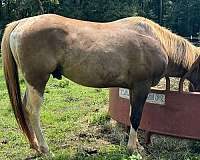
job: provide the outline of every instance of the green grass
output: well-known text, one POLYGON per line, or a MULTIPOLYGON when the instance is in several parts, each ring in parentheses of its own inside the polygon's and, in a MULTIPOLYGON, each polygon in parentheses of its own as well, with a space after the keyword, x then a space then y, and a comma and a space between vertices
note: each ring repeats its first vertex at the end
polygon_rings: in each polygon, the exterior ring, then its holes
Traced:
MULTIPOLYGON (((48 83, 45 91, 44 102, 41 108, 41 116, 42 126, 46 139, 52 153, 54 153, 54 157, 34 157, 35 153, 30 149, 25 137, 23 135, 17 125, 12 111, 10 105, 3 75, 1 59, 0 60, 0 130, 0 159, 5 160, 13 159, 12 160, 24 159, 28 158, 31 159, 58 160, 134 160, 138 160, 142 158, 138 153, 132 154, 128 153, 126 147, 128 136, 118 125, 113 124, 107 112, 108 106, 108 89, 101 89, 89 88, 78 85, 64 78, 60 81, 51 78, 48 83)), ((162 160, 174 159, 195 160, 200 159, 198 148, 199 144, 192 141, 186 142, 184 141, 154 136, 153 139, 153 144, 149 146, 145 146, 145 152, 143 155, 143 159, 151 160, 156 159, 164 159, 162 160)), ((25 91, 25 85, 23 80, 21 77, 20 82, 22 91, 25 91)), ((142 142, 144 138, 140 138, 142 142)), ((144 135, 141 133, 140 137, 144 135)))
MULTIPOLYGON (((48 157, 36 158, 39 159, 53 159, 57 160, 72 159, 108 159, 112 160, 123 159, 129 159, 129 155, 126 149, 125 145, 116 144, 112 144, 101 132, 103 125, 107 125, 107 129, 111 129, 109 122, 110 119, 107 113, 108 105, 108 89, 101 89, 89 88, 78 85, 64 78, 61 81, 51 78, 48 83, 45 91, 44 102, 41 108, 41 116, 42 126, 46 139, 51 151, 56 155, 52 158, 48 157)), ((30 149, 28 144, 22 133, 17 126, 9 101, 2 69, 2 64, 0 61, 0 107, 0 159, 4 160, 9 159, 24 159, 30 157, 34 157, 35 153, 30 149)), ((23 80, 21 77, 20 81, 22 92, 25 90, 25 85, 23 80)))

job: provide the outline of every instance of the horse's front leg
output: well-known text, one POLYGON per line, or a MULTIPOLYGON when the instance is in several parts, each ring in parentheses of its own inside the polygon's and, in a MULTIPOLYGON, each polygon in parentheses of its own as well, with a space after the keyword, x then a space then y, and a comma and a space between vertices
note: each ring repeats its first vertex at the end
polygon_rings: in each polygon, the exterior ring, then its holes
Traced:
POLYGON ((135 88, 131 89, 130 90, 130 96, 131 112, 130 116, 131 126, 128 143, 128 149, 133 152, 135 150, 137 150, 140 145, 139 144, 137 137, 137 130, 139 126, 140 123, 143 110, 143 107, 147 97, 150 90, 151 84, 150 82, 143 82, 145 83, 140 83, 133 87, 135 88))

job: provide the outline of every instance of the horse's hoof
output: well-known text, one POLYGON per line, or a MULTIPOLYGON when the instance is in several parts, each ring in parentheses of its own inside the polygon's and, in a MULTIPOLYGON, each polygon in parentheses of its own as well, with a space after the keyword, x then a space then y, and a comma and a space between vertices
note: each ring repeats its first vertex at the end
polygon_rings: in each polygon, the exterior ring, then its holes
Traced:
POLYGON ((38 152, 38 156, 40 157, 49 158, 47 159, 51 158, 54 158, 55 156, 53 152, 49 151, 50 152, 41 153, 43 152, 38 152))
POLYGON ((49 152, 49 148, 45 146, 40 146, 40 153, 46 155, 47 155, 51 152, 49 152))
POLYGON ((45 156, 49 156, 50 153, 48 147, 43 146, 39 146, 41 147, 38 147, 38 149, 34 149, 37 151, 37 156, 41 157, 45 156))
POLYGON ((127 149, 129 153, 132 153, 137 152, 137 147, 138 146, 134 145, 129 146, 128 144, 127 149))
POLYGON ((145 150, 143 146, 139 144, 141 143, 137 142, 137 149, 140 151, 144 151, 145 150))
POLYGON ((39 151, 40 153, 39 146, 35 143, 31 144, 30 145, 30 149, 32 149, 38 153, 39 151))
POLYGON ((133 145, 129 146, 128 144, 127 148, 129 153, 140 152, 144 151, 144 147, 138 143, 135 145, 133 145))

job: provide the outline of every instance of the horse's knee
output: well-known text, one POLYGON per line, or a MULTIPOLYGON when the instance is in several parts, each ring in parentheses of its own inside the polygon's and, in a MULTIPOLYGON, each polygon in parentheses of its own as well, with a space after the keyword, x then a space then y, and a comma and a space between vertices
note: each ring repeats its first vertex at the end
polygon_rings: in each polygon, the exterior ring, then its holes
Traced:
POLYGON ((35 116, 37 113, 37 107, 32 105, 33 104, 27 103, 24 107, 24 109, 26 113, 29 117, 35 116))
POLYGON ((37 90, 36 90, 31 86, 29 86, 28 89, 28 99, 27 103, 32 106, 40 106, 43 100, 43 98, 37 90))
POLYGON ((41 104, 43 100, 42 96, 40 96, 40 95, 33 87, 28 85, 25 95, 24 100, 24 108, 27 114, 31 116, 31 115, 33 116, 37 114, 38 114, 40 107, 41 104))

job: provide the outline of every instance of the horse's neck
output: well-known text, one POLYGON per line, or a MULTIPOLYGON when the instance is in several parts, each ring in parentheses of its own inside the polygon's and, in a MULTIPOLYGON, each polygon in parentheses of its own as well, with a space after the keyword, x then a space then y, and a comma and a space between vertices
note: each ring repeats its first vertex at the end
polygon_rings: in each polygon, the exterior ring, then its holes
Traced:
POLYGON ((160 41, 160 42, 169 58, 170 63, 175 65, 182 66, 184 70, 185 69, 189 69, 193 63, 195 59, 194 51, 193 50, 194 46, 187 41, 180 37, 168 30, 163 27, 159 26, 156 24, 151 24, 155 27, 153 27, 150 25, 153 32, 153 36, 160 41))
POLYGON ((169 58, 168 73, 171 76, 177 77, 181 77, 185 75, 184 74, 188 72, 198 57, 199 52, 198 51, 197 47, 194 46, 188 42, 180 39, 181 40, 177 40, 177 36, 175 40, 171 37, 168 42, 163 42, 164 47, 169 58))
POLYGON ((133 17, 135 18, 130 18, 131 22, 131 25, 133 25, 134 29, 141 33, 146 34, 150 36, 152 36, 159 40, 169 58, 169 63, 167 73, 171 76, 180 77, 184 76, 185 73, 189 71, 192 65, 200 54, 200 48, 198 48, 194 46, 189 42, 180 37, 168 30, 163 27, 162 27, 151 21, 141 17, 133 17))

